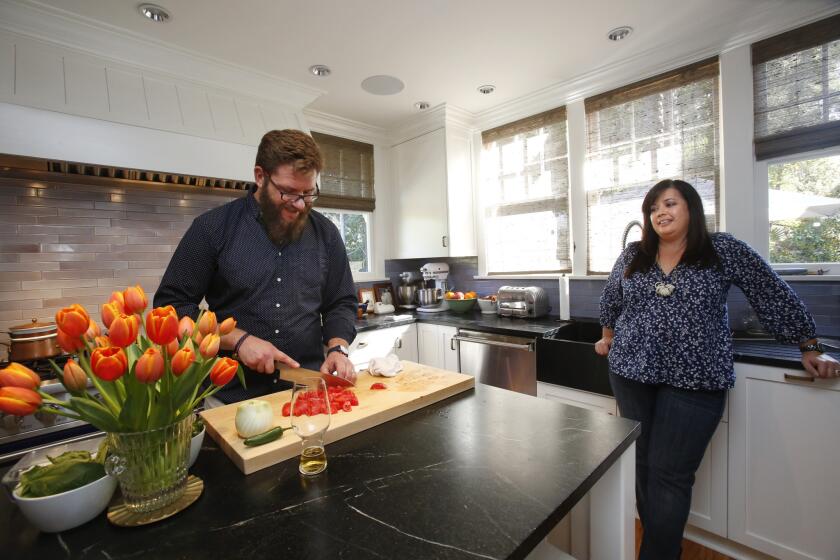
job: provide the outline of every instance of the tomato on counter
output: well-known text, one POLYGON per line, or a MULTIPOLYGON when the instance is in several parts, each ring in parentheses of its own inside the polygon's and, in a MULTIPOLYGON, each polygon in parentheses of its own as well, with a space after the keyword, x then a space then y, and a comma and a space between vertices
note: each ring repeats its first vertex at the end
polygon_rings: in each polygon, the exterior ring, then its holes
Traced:
MULTIPOLYGON (((281 410, 282 416, 299 416, 303 415, 312 416, 319 414, 325 414, 327 411, 318 395, 315 391, 310 391, 302 394, 296 402, 293 410, 290 402, 284 403, 281 410)), ((353 391, 349 389, 330 386, 327 392, 330 405, 330 413, 335 414, 342 411, 348 412, 352 411, 352 406, 358 406, 359 402, 358 398, 353 391)))

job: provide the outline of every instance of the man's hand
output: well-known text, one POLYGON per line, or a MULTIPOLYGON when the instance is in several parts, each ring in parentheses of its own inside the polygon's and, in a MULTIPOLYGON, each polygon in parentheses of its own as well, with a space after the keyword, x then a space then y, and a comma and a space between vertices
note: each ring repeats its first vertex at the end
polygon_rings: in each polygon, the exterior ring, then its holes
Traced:
POLYGON ((335 351, 328 354, 320 369, 321 373, 328 374, 334 373, 339 376, 355 384, 356 380, 356 373, 353 365, 349 358, 339 351, 335 351))
POLYGON ((802 353, 802 363, 805 368, 812 376, 825 378, 834 377, 840 377, 840 363, 829 355, 812 351, 802 353))
POLYGON ((271 343, 252 335, 243 341, 238 351, 238 355, 243 364, 255 371, 262 373, 270 374, 276 370, 275 361, 284 363, 294 368, 298 368, 300 364, 284 353, 279 350, 271 343))

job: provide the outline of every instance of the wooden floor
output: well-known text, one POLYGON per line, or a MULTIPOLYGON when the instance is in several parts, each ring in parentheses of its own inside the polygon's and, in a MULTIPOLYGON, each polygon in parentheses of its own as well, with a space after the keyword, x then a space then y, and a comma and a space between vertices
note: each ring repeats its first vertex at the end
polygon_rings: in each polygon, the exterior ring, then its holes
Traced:
MULTIPOLYGON (((683 539, 681 560, 733 560, 732 558, 707 548, 695 542, 683 539)), ((640 522, 636 519, 636 556, 638 556, 639 549, 641 542, 642 530, 640 522)))

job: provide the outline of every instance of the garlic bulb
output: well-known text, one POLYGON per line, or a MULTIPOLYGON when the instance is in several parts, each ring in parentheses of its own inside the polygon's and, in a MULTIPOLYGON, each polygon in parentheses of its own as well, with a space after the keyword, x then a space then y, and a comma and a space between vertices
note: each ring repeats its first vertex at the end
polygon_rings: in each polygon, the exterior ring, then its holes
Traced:
POLYGON ((260 434, 269 430, 273 427, 273 411, 269 403, 265 401, 256 399, 243 402, 238 406, 235 418, 235 427, 240 437, 247 438, 260 434))

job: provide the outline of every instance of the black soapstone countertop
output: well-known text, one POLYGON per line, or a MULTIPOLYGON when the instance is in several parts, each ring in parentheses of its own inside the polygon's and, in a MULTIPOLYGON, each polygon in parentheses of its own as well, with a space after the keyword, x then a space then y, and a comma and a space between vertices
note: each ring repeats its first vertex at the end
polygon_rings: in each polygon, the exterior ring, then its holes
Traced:
POLYGON ((634 441, 641 430, 635 422, 479 384, 473 389, 326 446, 329 468, 321 475, 308 479, 299 475, 295 458, 246 476, 241 473, 208 436, 192 472, 203 479, 206 488, 196 503, 174 517, 145 527, 121 528, 110 525, 104 513, 81 527, 58 534, 39 533, 6 497, 0 497, 0 549, 5 560, 44 558, 146 559, 229 558, 333 559, 338 558, 430 559, 524 558, 634 441))
POLYGON ((569 323, 554 316, 546 316, 538 318, 524 318, 502 317, 495 314, 482 314, 476 309, 466 313, 457 313, 450 311, 428 313, 399 309, 392 315, 382 315, 368 314, 365 319, 357 320, 356 327, 359 332, 381 329, 412 322, 425 323, 453 326, 464 329, 473 329, 478 331, 510 335, 514 336, 541 337, 562 326, 569 323), (402 317, 395 321, 391 317, 402 317))
MULTIPOLYGON (((358 332, 388 328, 402 324, 417 322, 454 326, 463 329, 471 329, 479 331, 517 336, 536 337, 550 336, 557 328, 575 321, 562 320, 555 316, 548 316, 532 319, 501 317, 494 314, 482 314, 477 311, 462 314, 449 311, 434 313, 413 312, 409 310, 399 310, 395 315, 381 315, 369 314, 363 319, 355 321, 358 332), (394 321, 395 316, 400 318, 394 321)), ((804 370, 801 361, 801 354, 796 346, 779 343, 774 340, 760 337, 751 337, 742 333, 736 333, 733 342, 733 356, 735 362, 753 363, 761 365, 792 368, 804 370)), ((840 352, 832 352, 828 353, 840 361, 840 352)))

